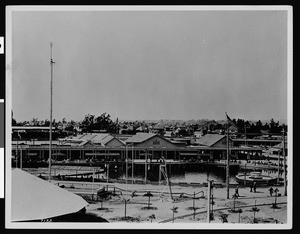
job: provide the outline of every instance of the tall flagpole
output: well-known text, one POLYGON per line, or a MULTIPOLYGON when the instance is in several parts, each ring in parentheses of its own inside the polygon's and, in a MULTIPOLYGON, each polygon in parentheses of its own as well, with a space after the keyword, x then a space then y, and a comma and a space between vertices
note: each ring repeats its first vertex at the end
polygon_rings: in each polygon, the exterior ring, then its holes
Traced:
POLYGON ((227 122, 227 158, 226 173, 226 178, 227 194, 227 199, 229 199, 229 129, 228 125, 229 125, 227 122))
POLYGON ((229 199, 229 126, 227 114, 226 112, 227 122, 227 155, 226 170, 226 179, 227 195, 227 199, 229 199))
POLYGON ((49 142, 49 172, 48 181, 51 182, 51 166, 52 148, 52 118, 53 100, 52 101, 53 93, 53 65, 54 63, 52 57, 52 50, 53 44, 54 43, 50 42, 50 58, 51 74, 50 91, 50 125, 49 142))

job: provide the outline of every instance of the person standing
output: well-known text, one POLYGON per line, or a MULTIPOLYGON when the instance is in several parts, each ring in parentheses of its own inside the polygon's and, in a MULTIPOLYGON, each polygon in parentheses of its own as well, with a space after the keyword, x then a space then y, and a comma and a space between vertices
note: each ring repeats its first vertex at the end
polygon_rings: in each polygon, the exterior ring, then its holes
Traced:
POLYGON ((252 192, 253 186, 252 182, 250 185, 250 192, 252 192))
POLYGON ((256 192, 256 182, 254 182, 253 185, 253 190, 255 194, 256 192))
POLYGON ((239 189, 238 185, 235 189, 235 193, 236 197, 237 197, 241 196, 239 194, 239 189))
POLYGON ((279 189, 277 187, 274 191, 275 195, 278 196, 279 189))
POLYGON ((272 197, 273 192, 273 188, 271 187, 269 188, 270 196, 272 197))

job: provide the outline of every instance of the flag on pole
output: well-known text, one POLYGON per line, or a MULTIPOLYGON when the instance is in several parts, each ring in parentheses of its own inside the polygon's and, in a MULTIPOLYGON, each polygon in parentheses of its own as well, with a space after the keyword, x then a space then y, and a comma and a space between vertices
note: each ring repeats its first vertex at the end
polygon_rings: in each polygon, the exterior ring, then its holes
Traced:
POLYGON ((234 126, 236 129, 237 127, 235 124, 230 118, 227 114, 227 112, 224 113, 226 113, 227 121, 228 124, 234 126))

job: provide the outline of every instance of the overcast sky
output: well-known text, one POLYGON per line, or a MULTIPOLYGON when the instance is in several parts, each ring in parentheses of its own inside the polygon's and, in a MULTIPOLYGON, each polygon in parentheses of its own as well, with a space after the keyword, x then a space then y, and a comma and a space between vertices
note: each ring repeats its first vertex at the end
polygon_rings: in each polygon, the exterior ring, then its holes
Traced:
POLYGON ((60 120, 64 117, 68 120, 82 120, 86 114, 100 115, 104 112, 110 113, 113 118, 137 120, 146 119, 225 119, 225 111, 233 118, 243 118, 252 120, 287 119, 287 11, 144 11, 130 12, 126 11, 116 12, 95 11, 91 12, 60 12, 12 12, 12 107, 16 121, 31 120, 34 116, 41 120, 50 119, 50 51, 49 42, 53 41, 54 71, 53 119, 60 120))

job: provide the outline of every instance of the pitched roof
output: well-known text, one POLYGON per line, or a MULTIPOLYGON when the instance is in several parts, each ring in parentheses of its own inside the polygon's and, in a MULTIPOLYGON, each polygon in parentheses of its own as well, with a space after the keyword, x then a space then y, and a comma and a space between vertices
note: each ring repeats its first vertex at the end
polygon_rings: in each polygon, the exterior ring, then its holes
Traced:
POLYGON ((208 147, 212 146, 219 141, 225 137, 226 137, 225 135, 213 134, 206 134, 206 135, 196 140, 196 143, 201 145, 210 146, 208 147))
MULTIPOLYGON (((280 143, 273 146, 270 148, 283 149, 283 142, 280 142, 280 143)), ((285 146, 287 149, 287 142, 285 146)))
POLYGON ((105 145, 106 144, 115 138, 114 136, 109 135, 105 137, 101 140, 101 143, 105 145))
POLYGON ((96 136, 94 137, 90 140, 94 143, 102 143, 102 141, 106 138, 112 136, 107 133, 98 133, 94 135, 96 136))
POLYGON ((97 136, 98 135, 93 133, 93 134, 88 133, 88 134, 79 135, 78 134, 77 139, 83 140, 81 141, 90 140, 97 136))
POLYGON ((77 212, 89 204, 83 199, 83 198, 57 186, 30 174, 20 169, 17 168, 12 170, 11 197, 11 220, 14 221, 39 220, 77 212))
POLYGON ((81 142, 78 146, 84 146, 88 145, 93 146, 94 144, 92 142, 88 140, 85 140, 81 142))
POLYGON ((148 133, 140 132, 136 134, 129 138, 124 141, 127 143, 141 143, 157 135, 158 134, 152 133, 148 133))

